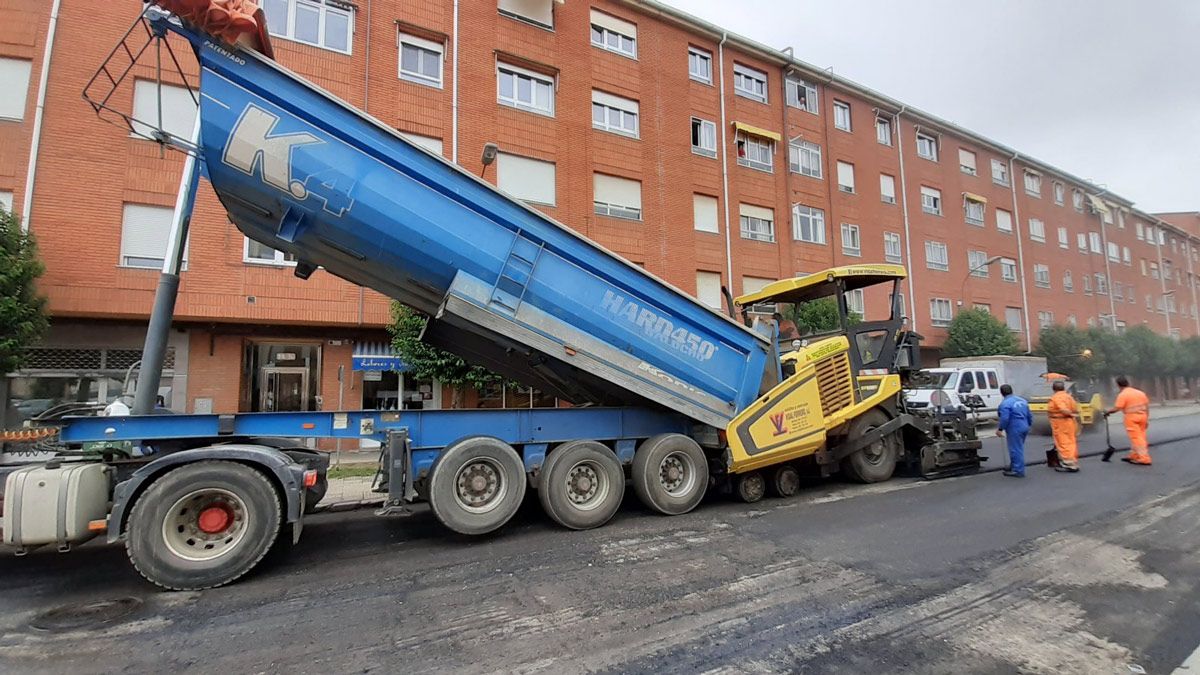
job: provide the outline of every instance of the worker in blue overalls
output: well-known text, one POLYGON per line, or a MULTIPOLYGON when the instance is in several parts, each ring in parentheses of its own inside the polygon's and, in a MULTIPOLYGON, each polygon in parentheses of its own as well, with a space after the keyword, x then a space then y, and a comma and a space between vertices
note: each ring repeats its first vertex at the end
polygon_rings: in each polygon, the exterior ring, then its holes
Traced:
POLYGON ((1032 413, 1026 400, 1013 394, 1012 386, 1004 383, 999 390, 1004 398, 998 409, 999 419, 997 435, 1006 439, 1010 459, 1009 468, 1002 473, 1005 477, 1025 477, 1025 467, 1024 444, 1033 420, 1032 413))

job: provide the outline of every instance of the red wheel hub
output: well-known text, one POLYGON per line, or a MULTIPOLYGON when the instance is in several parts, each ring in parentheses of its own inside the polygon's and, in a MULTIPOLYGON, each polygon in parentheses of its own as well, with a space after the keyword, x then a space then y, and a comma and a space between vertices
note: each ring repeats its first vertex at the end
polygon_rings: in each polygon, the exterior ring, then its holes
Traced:
POLYGON ((233 520, 233 514, 229 508, 221 505, 207 507, 200 512, 198 520, 198 526, 201 531, 207 534, 216 534, 224 531, 229 528, 233 520))

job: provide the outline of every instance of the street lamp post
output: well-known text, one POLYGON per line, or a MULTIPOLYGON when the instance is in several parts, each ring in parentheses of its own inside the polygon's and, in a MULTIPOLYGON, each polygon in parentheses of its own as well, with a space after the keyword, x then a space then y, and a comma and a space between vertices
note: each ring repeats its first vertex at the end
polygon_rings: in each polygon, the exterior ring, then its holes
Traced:
POLYGON ((963 279, 960 289, 960 296, 958 303, 960 307, 964 305, 965 299, 965 287, 968 280, 974 272, 987 267, 1001 260, 1002 256, 997 255, 989 258, 983 262, 968 269, 966 274, 963 279))

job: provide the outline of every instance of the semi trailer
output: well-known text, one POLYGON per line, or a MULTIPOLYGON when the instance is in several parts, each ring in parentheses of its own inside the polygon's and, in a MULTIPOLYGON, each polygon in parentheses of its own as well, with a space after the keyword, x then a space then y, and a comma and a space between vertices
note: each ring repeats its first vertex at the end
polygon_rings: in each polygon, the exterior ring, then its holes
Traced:
POLYGON ((149 328, 138 395, 153 390, 162 332, 169 328, 186 230, 200 175, 205 176, 236 227, 249 238, 296 256, 296 274, 305 279, 319 269, 376 290, 430 317, 422 339, 513 379, 571 402, 570 408, 519 410, 432 410, 150 415, 139 405, 127 416, 46 415, 4 438, 55 449, 54 460, 13 471, 4 482, 3 540, 21 553, 46 544, 64 551, 94 536, 125 544, 132 564, 148 581, 168 589, 203 589, 229 583, 254 568, 283 532, 298 540, 306 511, 319 498, 327 461, 299 441, 312 438, 373 440, 382 443, 378 490, 386 496, 380 515, 404 513, 421 500, 448 529, 470 536, 494 531, 506 524, 531 488, 552 520, 571 530, 602 526, 615 514, 629 485, 647 508, 667 516, 690 512, 711 489, 727 488, 745 501, 796 491, 802 469, 869 482, 887 480, 898 467, 928 478, 978 469, 980 444, 962 412, 909 410, 901 393, 916 363, 919 336, 906 329, 895 298, 906 271, 895 265, 855 265, 780 281, 731 302, 723 315, 459 167, 407 141, 390 128, 274 62, 262 11, 230 17, 224 2, 158 0, 148 5, 113 56, 131 62, 120 68, 107 61, 84 95, 98 112, 187 155, 169 251, 149 328), (167 53, 158 63, 178 62, 167 36, 182 36, 199 62, 198 119, 192 139, 174 138, 152 120, 135 120, 112 103, 141 54, 167 53), (746 310, 768 303, 799 304, 825 298, 836 301, 841 319, 837 328, 787 343, 771 319, 751 328, 746 310), (877 285, 891 286, 892 310, 882 321, 850 322, 846 293, 877 285))

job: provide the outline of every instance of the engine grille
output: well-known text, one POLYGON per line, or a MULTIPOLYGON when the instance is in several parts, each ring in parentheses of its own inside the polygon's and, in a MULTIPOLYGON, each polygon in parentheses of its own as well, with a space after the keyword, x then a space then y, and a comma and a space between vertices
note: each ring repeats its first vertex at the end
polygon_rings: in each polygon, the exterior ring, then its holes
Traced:
POLYGON ((847 353, 841 353, 818 362, 815 367, 823 414, 828 416, 853 404, 853 389, 849 359, 847 353))

